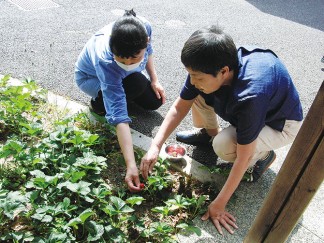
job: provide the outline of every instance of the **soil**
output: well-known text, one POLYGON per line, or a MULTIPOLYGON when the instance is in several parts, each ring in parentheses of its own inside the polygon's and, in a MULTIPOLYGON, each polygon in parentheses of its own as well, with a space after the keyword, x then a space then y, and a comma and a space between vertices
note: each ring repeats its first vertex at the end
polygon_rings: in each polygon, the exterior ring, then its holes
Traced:
MULTIPOLYGON (((139 218, 145 218, 145 225, 149 225, 150 223, 159 221, 159 214, 152 212, 151 209, 158 206, 165 206, 164 202, 176 195, 182 195, 191 198, 193 197, 198 198, 203 195, 207 197, 204 205, 205 210, 210 202, 217 196, 219 192, 216 185, 212 183, 203 183, 191 177, 189 177, 177 171, 170 167, 168 171, 172 177, 173 185, 169 188, 164 188, 162 191, 154 193, 154 197, 150 196, 149 192, 145 189, 141 192, 135 194, 145 198, 141 205, 138 206, 134 205, 135 215, 139 218)), ((125 198, 136 195, 130 192, 129 192, 125 183, 124 180, 126 168, 122 161, 109 163, 107 170, 103 174, 104 179, 111 188, 123 188, 125 194, 125 198)), ((186 212, 182 212, 168 217, 168 222, 175 225, 179 220, 186 219, 190 217, 186 212)), ((136 229, 132 234, 136 235, 136 229)))

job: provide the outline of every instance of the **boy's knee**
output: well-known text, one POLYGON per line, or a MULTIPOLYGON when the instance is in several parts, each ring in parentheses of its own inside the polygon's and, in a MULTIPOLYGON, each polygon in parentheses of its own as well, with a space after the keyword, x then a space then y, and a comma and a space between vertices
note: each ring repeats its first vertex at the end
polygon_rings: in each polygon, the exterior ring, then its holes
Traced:
POLYGON ((217 134, 214 138, 212 143, 213 149, 217 156, 221 158, 222 155, 223 145, 217 134))
POLYGON ((236 157, 236 147, 234 143, 232 143, 230 139, 226 139, 221 135, 219 134, 214 137, 212 145, 214 151, 219 158, 225 161, 234 161, 236 157))

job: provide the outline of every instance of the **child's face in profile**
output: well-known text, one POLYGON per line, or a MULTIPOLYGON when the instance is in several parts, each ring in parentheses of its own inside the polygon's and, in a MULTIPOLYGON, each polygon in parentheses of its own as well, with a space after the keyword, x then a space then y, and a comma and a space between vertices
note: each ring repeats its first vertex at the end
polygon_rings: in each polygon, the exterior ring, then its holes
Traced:
POLYGON ((216 91, 223 85, 225 81, 224 76, 222 71, 219 71, 216 76, 216 77, 210 74, 208 74, 198 71, 194 71, 190 68, 186 68, 190 76, 190 80, 191 84, 201 91, 206 94, 208 94, 212 93, 216 91))
POLYGON ((131 65, 142 61, 143 60, 146 49, 147 48, 145 48, 141 50, 138 54, 133 57, 129 57, 127 58, 121 57, 114 55, 114 59, 119 62, 126 65, 131 65))

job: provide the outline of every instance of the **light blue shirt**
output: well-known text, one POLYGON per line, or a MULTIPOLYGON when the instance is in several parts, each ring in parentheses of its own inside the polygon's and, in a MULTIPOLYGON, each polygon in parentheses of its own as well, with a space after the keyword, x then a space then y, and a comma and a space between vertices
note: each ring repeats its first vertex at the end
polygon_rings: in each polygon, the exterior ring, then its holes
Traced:
POLYGON ((143 17, 138 17, 143 23, 150 39, 143 59, 139 67, 130 71, 127 71, 118 66, 114 59, 113 54, 110 49, 109 42, 112 29, 114 22, 111 23, 104 27, 92 36, 90 40, 86 44, 81 52, 75 65, 77 69, 89 75, 98 77, 100 84, 103 96, 105 108, 107 112, 105 117, 110 124, 116 125, 120 123, 129 123, 131 120, 128 115, 126 97, 122 84, 122 80, 127 76, 135 72, 142 72, 145 68, 149 57, 153 52, 151 44, 151 33, 152 31, 150 23, 143 17))

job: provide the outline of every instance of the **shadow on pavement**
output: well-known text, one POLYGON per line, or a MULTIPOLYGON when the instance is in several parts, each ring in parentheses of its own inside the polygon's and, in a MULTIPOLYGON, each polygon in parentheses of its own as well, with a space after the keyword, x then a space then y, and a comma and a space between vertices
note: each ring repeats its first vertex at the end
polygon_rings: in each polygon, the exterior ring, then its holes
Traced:
POLYGON ((323 15, 324 9, 324 5, 322 0, 314 0, 310 2, 303 0, 288 0, 284 1, 280 0, 245 0, 263 12, 266 13, 302 24, 319 30, 324 31, 324 20, 323 15))
MULTIPOLYGON (((216 164, 216 162, 218 158, 214 151, 212 147, 200 146, 191 146, 192 148, 191 157, 200 163, 208 167, 217 165, 216 164)), ((191 151, 190 149, 189 152, 191 151)))
POLYGON ((147 136, 152 137, 156 134, 153 134, 153 130, 158 127, 162 124, 164 118, 162 116, 158 111, 148 111, 138 106, 134 103, 130 103, 129 105, 128 103, 128 113, 131 119, 132 119, 132 124, 131 122, 130 127, 139 132, 147 136))

